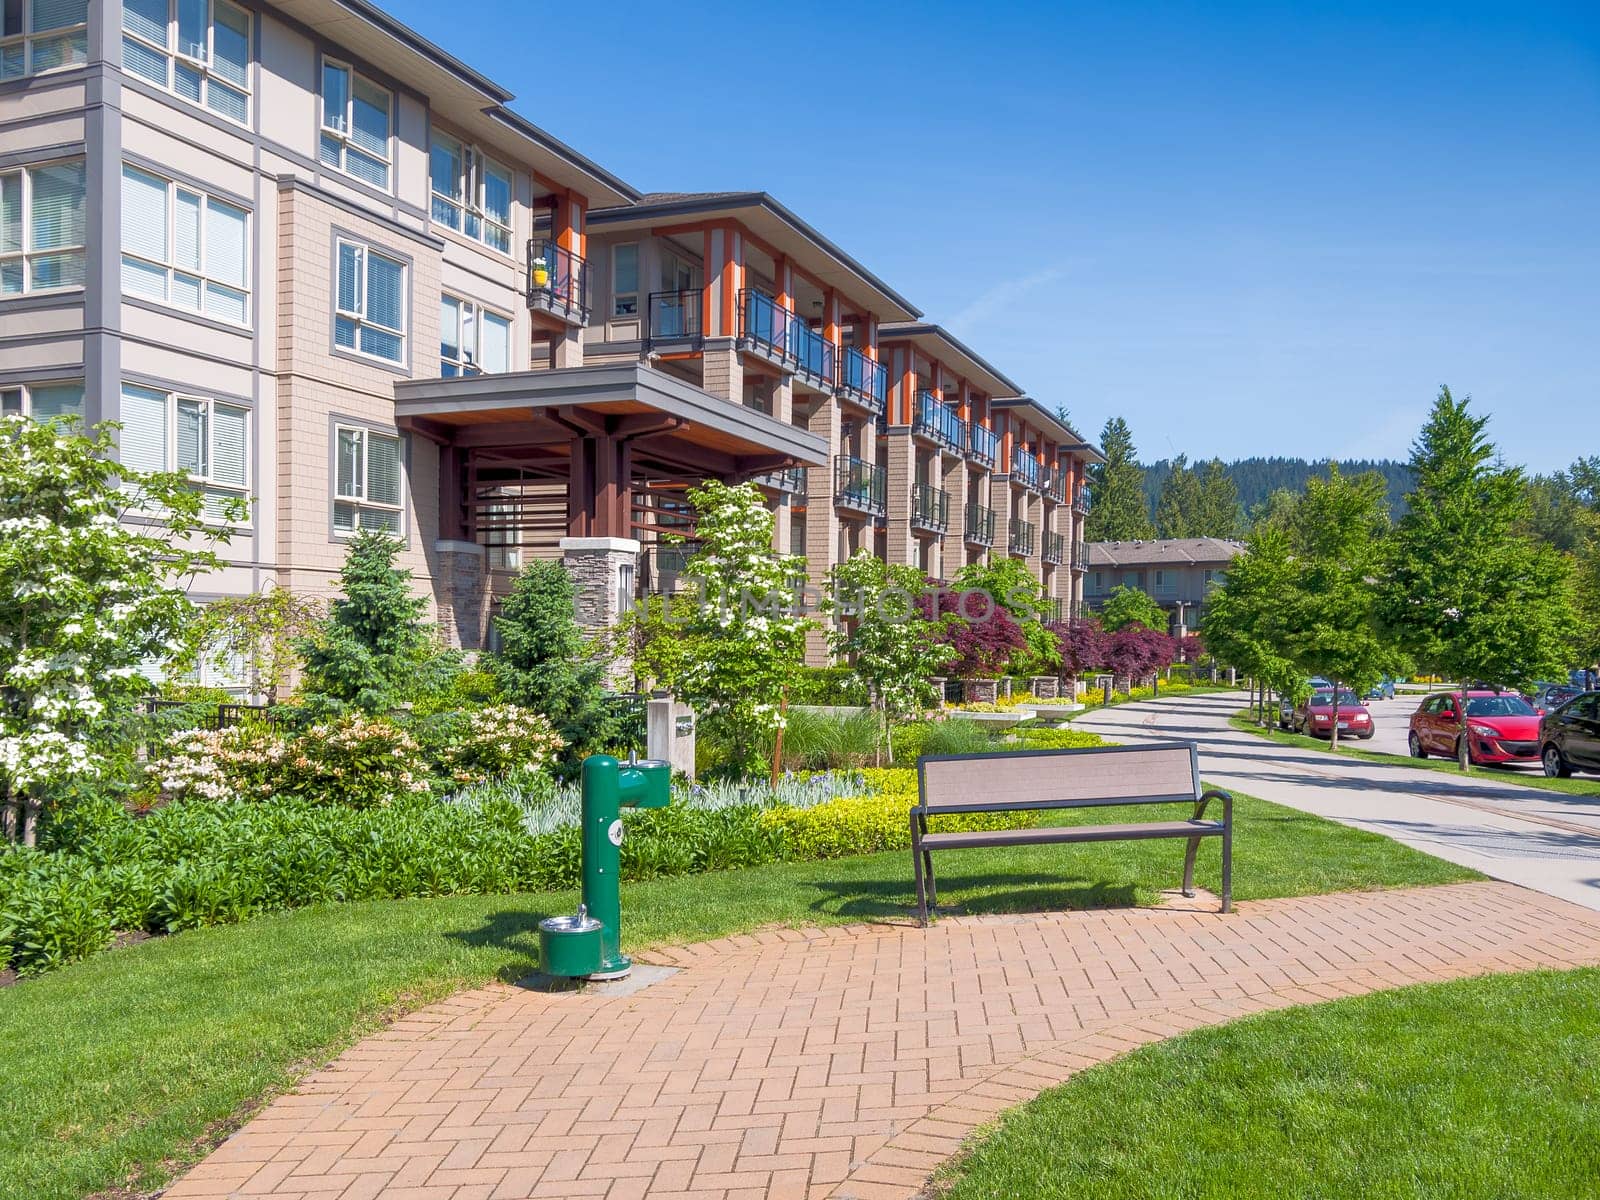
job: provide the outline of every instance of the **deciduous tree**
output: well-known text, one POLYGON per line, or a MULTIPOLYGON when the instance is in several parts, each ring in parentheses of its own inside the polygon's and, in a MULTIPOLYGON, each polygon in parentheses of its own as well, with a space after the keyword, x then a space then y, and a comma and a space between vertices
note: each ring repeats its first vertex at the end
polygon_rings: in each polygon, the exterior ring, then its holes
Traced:
POLYGON ((1167 613, 1155 600, 1142 590, 1124 585, 1114 588, 1100 608, 1100 618, 1105 630, 1114 633, 1134 624, 1139 624, 1164 634, 1170 624, 1167 613))

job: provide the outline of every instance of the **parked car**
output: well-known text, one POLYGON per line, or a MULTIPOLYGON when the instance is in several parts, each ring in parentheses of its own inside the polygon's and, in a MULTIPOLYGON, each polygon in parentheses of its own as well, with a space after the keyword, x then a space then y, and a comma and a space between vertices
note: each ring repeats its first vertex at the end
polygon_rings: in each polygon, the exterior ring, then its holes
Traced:
POLYGON ((1537 686, 1529 701, 1539 716, 1543 716, 1562 706, 1583 693, 1583 689, 1566 684, 1546 683, 1537 686))
POLYGON ((1542 718, 1539 723, 1538 732, 1543 769, 1546 776, 1566 778, 1576 770, 1600 772, 1600 692, 1589 692, 1580 695, 1542 718))
MULTIPOLYGON (((1528 701, 1519 694, 1485 689, 1466 691, 1467 748, 1471 763, 1483 765, 1538 761, 1540 754, 1539 715, 1528 701)), ((1431 754, 1459 759, 1461 733, 1461 692, 1429 695, 1410 718, 1408 744, 1412 757, 1425 758, 1431 754)))
POLYGON ((1395 686, 1397 681, 1392 677, 1384 675, 1377 684, 1370 688, 1366 694, 1366 699, 1370 700, 1377 699, 1394 699, 1396 692, 1395 686))
POLYGON ((1375 728, 1370 712, 1352 689, 1338 689, 1337 718, 1335 712, 1334 694, 1331 688, 1312 693, 1294 712, 1294 728, 1299 732, 1319 737, 1332 737, 1335 719, 1339 731, 1364 740, 1374 736, 1375 728))
MULTIPOLYGON (((1297 728, 1296 718, 1297 704, 1292 695, 1284 694, 1279 697, 1279 713, 1278 720, 1279 728, 1285 730, 1293 730, 1297 728)), ((1333 686, 1332 682, 1321 676, 1313 676, 1306 682, 1306 688, 1312 693, 1331 690, 1333 686)))

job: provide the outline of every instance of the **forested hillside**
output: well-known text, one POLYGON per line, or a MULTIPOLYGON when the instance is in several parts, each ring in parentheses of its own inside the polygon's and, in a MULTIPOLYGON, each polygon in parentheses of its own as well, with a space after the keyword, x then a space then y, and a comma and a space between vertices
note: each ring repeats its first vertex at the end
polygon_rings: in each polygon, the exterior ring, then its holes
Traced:
MULTIPOLYGON (((1277 489, 1286 489, 1297 494, 1303 490, 1307 479, 1315 475, 1327 475, 1327 461, 1312 462, 1304 459, 1279 457, 1256 457, 1225 463, 1225 469, 1237 491, 1239 500, 1247 514, 1277 489)), ((1410 468, 1403 462, 1392 460, 1340 460, 1338 464, 1341 474, 1352 475, 1374 471, 1384 476, 1388 485, 1388 501, 1392 515, 1398 515, 1404 509, 1403 498, 1411 485, 1410 468)), ((1144 491, 1149 512, 1154 516, 1157 499, 1172 467, 1171 461, 1164 459, 1144 467, 1144 491)))

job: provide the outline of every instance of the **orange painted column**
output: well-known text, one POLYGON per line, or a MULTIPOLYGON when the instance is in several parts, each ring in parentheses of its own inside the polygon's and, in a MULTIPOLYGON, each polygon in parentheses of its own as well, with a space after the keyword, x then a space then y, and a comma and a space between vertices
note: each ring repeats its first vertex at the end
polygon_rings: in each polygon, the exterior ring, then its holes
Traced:
POLYGON ((959 380, 957 413, 962 420, 970 424, 972 420, 972 393, 967 382, 964 378, 959 380))
POLYGON ((872 313, 866 313, 862 319, 863 333, 857 339, 857 348, 869 359, 876 362, 879 356, 878 343, 878 320, 872 313))
POLYGON ((557 193, 556 201, 552 215, 552 230, 554 239, 559 247, 581 257, 586 257, 586 221, 587 202, 585 197, 570 191, 557 193))
POLYGON ((793 294, 792 269, 786 257, 780 254, 775 260, 774 269, 776 295, 775 299, 778 306, 792 311, 794 307, 793 294))

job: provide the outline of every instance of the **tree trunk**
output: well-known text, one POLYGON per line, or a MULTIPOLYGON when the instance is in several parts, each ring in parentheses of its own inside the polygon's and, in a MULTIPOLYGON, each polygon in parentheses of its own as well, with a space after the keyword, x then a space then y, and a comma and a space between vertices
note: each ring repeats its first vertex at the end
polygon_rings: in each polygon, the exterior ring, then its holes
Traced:
POLYGON ((13 843, 18 839, 19 811, 19 801, 8 793, 0 795, 0 841, 8 844, 13 843))
POLYGON ((1337 752, 1338 748, 1340 696, 1340 685, 1338 679, 1332 679, 1332 712, 1330 722, 1330 752, 1337 752))
POLYGON ((1471 773, 1471 756, 1468 725, 1468 683, 1463 680, 1458 708, 1458 744, 1457 748, 1458 766, 1463 773, 1471 773))
POLYGON ((32 796, 24 795, 22 802, 22 823, 20 840, 22 845, 33 849, 36 845, 38 818, 41 807, 40 802, 32 796))

